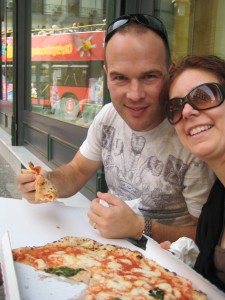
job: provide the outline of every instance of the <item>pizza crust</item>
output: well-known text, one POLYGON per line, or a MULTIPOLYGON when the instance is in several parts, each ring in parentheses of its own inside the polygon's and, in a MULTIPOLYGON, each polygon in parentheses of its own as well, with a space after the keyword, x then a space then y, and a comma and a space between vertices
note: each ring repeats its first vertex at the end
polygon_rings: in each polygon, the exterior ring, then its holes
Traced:
POLYGON ((206 294, 203 293, 203 292, 195 290, 193 290, 192 293, 192 300, 207 300, 207 298, 206 294))
POLYGON ((23 169, 20 171, 24 174, 35 174, 36 172, 34 170, 28 169, 23 169))

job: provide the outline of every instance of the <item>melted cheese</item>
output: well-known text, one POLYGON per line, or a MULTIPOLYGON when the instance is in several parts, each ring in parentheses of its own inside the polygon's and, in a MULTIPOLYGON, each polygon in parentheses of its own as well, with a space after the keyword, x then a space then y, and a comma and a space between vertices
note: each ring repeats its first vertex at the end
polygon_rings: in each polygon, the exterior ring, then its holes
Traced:
POLYGON ((88 267, 100 266, 101 264, 100 262, 93 258, 83 255, 79 255, 77 258, 77 265, 78 263, 80 267, 84 267, 85 269, 85 266, 88 267))
POLYGON ((122 261, 120 262, 130 265, 132 265, 132 262, 128 259, 124 258, 119 260, 122 261))
POLYGON ((134 286, 139 287, 143 287, 147 289, 148 290, 150 290, 151 287, 152 286, 143 280, 135 280, 133 283, 134 286))
POLYGON ((77 266, 77 258, 72 256, 73 255, 64 254, 63 257, 63 264, 64 264, 68 266, 77 266))
POLYGON ((163 290, 165 290, 169 293, 171 293, 173 291, 172 286, 168 283, 160 283, 156 285, 158 286, 156 287, 158 287, 163 290))
POLYGON ((147 269, 133 268, 132 271, 136 273, 140 273, 150 277, 154 276, 155 277, 159 277, 161 274, 161 272, 157 270, 153 271, 147 269))
POLYGON ((106 283, 107 287, 107 288, 111 289, 115 289, 120 291, 124 291, 128 290, 132 288, 132 283, 128 281, 124 280, 124 278, 120 277, 119 280, 107 279, 106 283))
POLYGON ((108 268, 117 270, 122 268, 122 265, 114 261, 110 261, 110 263, 109 261, 107 265, 108 267, 108 268))
POLYGON ((46 268, 46 264, 43 259, 36 259, 34 262, 35 269, 36 268, 39 270, 44 270, 46 268))
POLYGON ((173 291, 175 296, 178 298, 181 297, 181 294, 179 290, 175 289, 173 291))
MULTIPOLYGON (((133 288, 130 293, 131 296, 143 296, 147 297, 143 299, 147 299, 149 298, 149 294, 148 290, 147 290, 143 288, 133 288)), ((142 299, 144 298, 140 298, 138 299, 142 299)), ((134 298, 137 299, 139 298, 134 298)))

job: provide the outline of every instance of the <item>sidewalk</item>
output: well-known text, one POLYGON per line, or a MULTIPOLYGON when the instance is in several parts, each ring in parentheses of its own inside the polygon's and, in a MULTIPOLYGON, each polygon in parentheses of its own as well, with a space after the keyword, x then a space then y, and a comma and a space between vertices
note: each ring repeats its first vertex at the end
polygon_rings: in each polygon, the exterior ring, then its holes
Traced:
MULTIPOLYGON (((6 161, 2 155, 0 155, 0 195, 1 197, 12 198, 21 199, 21 196, 19 192, 18 193, 16 177, 17 175, 15 171, 16 170, 13 170, 9 163, 6 161)), ((1 148, 0 146, 0 151, 2 154, 1 148)))
MULTIPOLYGON (((51 169, 42 161, 32 153, 23 146, 11 146, 11 136, 7 133, 1 128, 0 129, 0 179, 1 180, 0 187, 0 197, 15 198, 21 198, 21 197, 17 190, 16 175, 21 172, 21 167, 29 168, 29 161, 36 165, 42 166, 45 171, 51 171, 51 169)), ((88 199, 82 194, 79 191, 78 193, 68 198, 64 199, 57 199, 60 201, 69 206, 84 207, 90 207, 90 200, 88 199)))

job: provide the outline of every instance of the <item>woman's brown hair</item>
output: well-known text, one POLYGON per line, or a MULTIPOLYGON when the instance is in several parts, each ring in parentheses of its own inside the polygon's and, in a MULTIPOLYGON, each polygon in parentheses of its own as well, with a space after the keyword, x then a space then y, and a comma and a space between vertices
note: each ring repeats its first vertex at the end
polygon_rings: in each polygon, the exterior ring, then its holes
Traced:
POLYGON ((189 69, 193 69, 204 70, 212 73, 216 75, 221 85, 225 85, 225 60, 217 56, 213 55, 208 55, 202 56, 193 55, 185 57, 178 65, 177 65, 172 68, 165 81, 164 87, 163 88, 161 92, 160 99, 162 105, 165 109, 166 103, 169 99, 169 90, 172 83, 178 76, 186 70, 189 69))

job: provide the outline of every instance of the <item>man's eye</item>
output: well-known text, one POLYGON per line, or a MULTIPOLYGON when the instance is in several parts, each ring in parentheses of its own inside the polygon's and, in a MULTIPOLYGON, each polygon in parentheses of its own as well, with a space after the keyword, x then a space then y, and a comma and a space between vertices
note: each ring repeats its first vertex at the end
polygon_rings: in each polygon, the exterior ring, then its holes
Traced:
POLYGON ((145 79, 151 79, 156 78, 158 77, 154 74, 147 74, 142 77, 145 79))
POLYGON ((114 80, 120 80, 118 81, 122 80, 125 80, 125 77, 121 75, 118 75, 114 77, 114 80))

